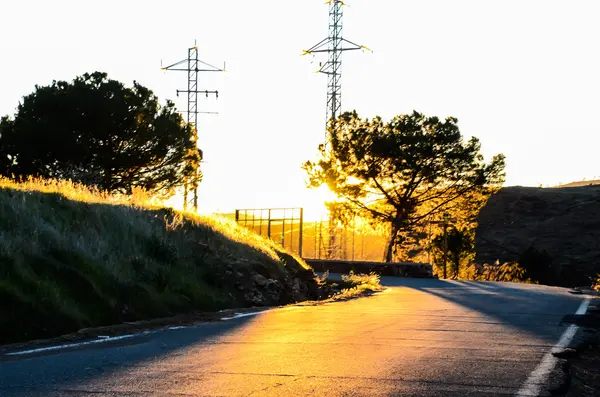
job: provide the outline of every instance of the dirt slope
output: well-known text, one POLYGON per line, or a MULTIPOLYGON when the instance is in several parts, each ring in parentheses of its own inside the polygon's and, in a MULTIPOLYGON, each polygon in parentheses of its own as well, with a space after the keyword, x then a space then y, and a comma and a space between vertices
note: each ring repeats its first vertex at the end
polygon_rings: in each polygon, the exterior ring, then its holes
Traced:
POLYGON ((542 264, 539 272, 545 274, 546 279, 539 281, 548 284, 571 286, 591 285, 590 278, 600 272, 600 186, 590 186, 553 188, 514 187, 504 188, 490 199, 479 215, 479 225, 476 239, 477 263, 492 263, 498 259, 502 262, 509 261, 520 261, 529 249, 529 259, 534 254, 542 264))

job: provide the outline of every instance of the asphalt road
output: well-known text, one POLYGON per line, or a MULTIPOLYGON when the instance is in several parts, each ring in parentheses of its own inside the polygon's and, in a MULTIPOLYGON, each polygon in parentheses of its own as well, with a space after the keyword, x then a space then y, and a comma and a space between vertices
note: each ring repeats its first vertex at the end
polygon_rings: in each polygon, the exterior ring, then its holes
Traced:
POLYGON ((388 291, 371 297, 344 302, 271 311, 257 315, 169 330, 98 344, 23 355, 0 356, 0 396, 252 396, 488 396, 515 395, 551 348, 555 345, 567 327, 559 324, 564 315, 575 313, 583 300, 582 296, 569 294, 565 289, 530 285, 410 279, 385 279, 384 284, 392 286, 388 291))

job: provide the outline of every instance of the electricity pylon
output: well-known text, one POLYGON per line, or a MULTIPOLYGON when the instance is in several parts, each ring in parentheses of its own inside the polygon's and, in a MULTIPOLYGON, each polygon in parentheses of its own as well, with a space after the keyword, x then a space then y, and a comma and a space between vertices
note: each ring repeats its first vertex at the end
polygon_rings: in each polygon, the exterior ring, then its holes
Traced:
MULTIPOLYGON (((339 0, 329 0, 329 36, 318 43, 309 49, 304 51, 304 55, 322 53, 329 53, 328 61, 320 66, 318 72, 326 74, 328 78, 327 105, 327 115, 326 122, 335 121, 340 114, 341 108, 341 83, 342 53, 346 51, 359 50, 369 50, 366 46, 360 45, 342 37, 342 33, 343 27, 342 22, 344 1, 339 0)), ((325 146, 327 143, 327 136, 325 140, 325 146)))
MULTIPOLYGON (((370 50, 366 47, 355 43, 344 38, 342 34, 343 29, 342 19, 344 2, 340 0, 329 0, 329 36, 309 49, 304 51, 304 55, 322 53, 328 53, 328 60, 325 64, 321 64, 318 72, 326 74, 328 78, 326 124, 332 123, 332 128, 341 112, 341 98, 342 52, 365 49, 370 50)), ((327 249, 327 258, 333 258, 337 250, 336 243, 334 220, 330 217, 329 222, 329 245, 327 249)), ((327 129, 326 127, 324 147, 327 147, 328 142, 327 129)))
MULTIPOLYGON (((188 86, 187 90, 177 90, 177 97, 181 93, 187 93, 187 123, 192 129, 195 147, 198 148, 198 139, 197 124, 198 114, 215 114, 215 112, 202 112, 198 111, 198 93, 206 94, 207 99, 209 95, 214 95, 218 100, 218 91, 214 90, 198 90, 198 72, 225 72, 225 64, 222 69, 204 62, 198 59, 198 49, 196 45, 188 49, 188 58, 162 68, 165 71, 184 71, 188 73, 188 86), (202 70, 198 67, 202 65, 202 70)), ((198 187, 201 177, 199 166, 193 175, 184 182, 184 210, 187 210, 189 203, 188 194, 192 191, 192 205, 195 212, 198 208, 198 187)), ((202 160, 202 151, 200 151, 201 158, 202 160)))

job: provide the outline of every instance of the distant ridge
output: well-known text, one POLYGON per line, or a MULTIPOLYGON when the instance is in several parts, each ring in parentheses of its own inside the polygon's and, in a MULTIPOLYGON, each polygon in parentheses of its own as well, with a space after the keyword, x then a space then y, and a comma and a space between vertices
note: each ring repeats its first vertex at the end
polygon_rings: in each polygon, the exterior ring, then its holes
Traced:
POLYGON ((600 185, 600 178, 596 180, 582 181, 578 181, 560 185, 555 187, 561 188, 566 187, 578 187, 594 185, 600 185))
POLYGON ((580 183, 589 184, 595 181, 581 181, 554 188, 516 187, 507 187, 492 195, 478 215, 478 224, 476 234, 476 264, 493 263, 498 259, 501 263, 534 258, 538 261, 534 268, 545 280, 538 280, 543 284, 566 286, 591 286, 591 279, 600 273, 600 184, 589 186, 576 184, 580 183))

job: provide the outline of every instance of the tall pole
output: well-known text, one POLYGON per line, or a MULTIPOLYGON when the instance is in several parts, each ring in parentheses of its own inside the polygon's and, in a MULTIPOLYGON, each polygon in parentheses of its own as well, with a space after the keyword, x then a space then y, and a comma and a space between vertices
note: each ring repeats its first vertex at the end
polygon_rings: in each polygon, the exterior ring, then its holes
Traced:
MULTIPOLYGON (((188 49, 188 58, 183 60, 162 68, 162 70, 169 71, 185 71, 188 75, 188 83, 187 90, 177 90, 177 97, 181 93, 187 93, 187 122, 192 131, 192 138, 197 149, 198 147, 198 114, 215 114, 215 112, 200 112, 198 109, 198 93, 206 94, 207 99, 209 95, 214 95, 218 100, 218 91, 214 90, 198 90, 198 72, 221 72, 225 71, 225 66, 221 69, 199 60, 198 55, 198 47, 195 45, 188 49), (198 67, 202 64, 202 68, 198 67)), ((202 176, 198 166, 193 173, 184 183, 184 210, 187 210, 189 203, 189 193, 192 192, 192 202, 193 210, 197 212, 198 206, 198 186, 202 176)), ((200 160, 202 160, 202 151, 200 151, 200 160)))
POLYGON ((442 220, 438 221, 430 221, 429 223, 431 229, 431 224, 441 224, 443 228, 444 241, 443 254, 443 278, 446 279, 447 277, 447 258, 448 248, 447 229, 450 224, 457 221, 456 219, 451 217, 448 213, 443 213, 442 220))
MULTIPOLYGON (((340 114, 341 108, 341 90, 342 52, 363 49, 368 49, 368 48, 343 38, 343 25, 342 23, 344 2, 340 0, 329 0, 329 36, 309 49, 304 51, 304 55, 323 53, 328 53, 328 61, 324 64, 320 64, 319 73, 327 74, 328 80, 326 122, 335 122, 340 114)), ((325 140, 325 145, 327 145, 328 140, 326 135, 325 140)))
MULTIPOLYGON (((304 51, 304 55, 323 53, 328 53, 328 59, 326 63, 320 65, 319 73, 327 74, 328 78, 326 121, 326 125, 335 128, 336 121, 341 111, 341 90, 342 52, 363 49, 368 49, 368 48, 343 38, 343 26, 342 22, 344 1, 340 0, 329 0, 329 32, 328 37, 324 39, 309 49, 304 51)), ((336 248, 335 223, 330 216, 329 225, 329 246, 327 250, 328 258, 332 258, 335 254, 336 248)), ((327 147, 329 139, 327 135, 327 128, 325 129, 325 136, 324 147, 327 147)))
POLYGON ((447 277, 447 253, 448 249, 447 236, 447 231, 448 223, 446 222, 445 221, 443 226, 444 232, 444 244, 443 265, 443 276, 445 280, 447 277))
POLYGON ((303 211, 304 212, 303 208, 300 208, 300 214, 299 233, 299 242, 298 253, 300 257, 302 257, 303 251, 303 222, 304 224, 303 215, 303 211))

